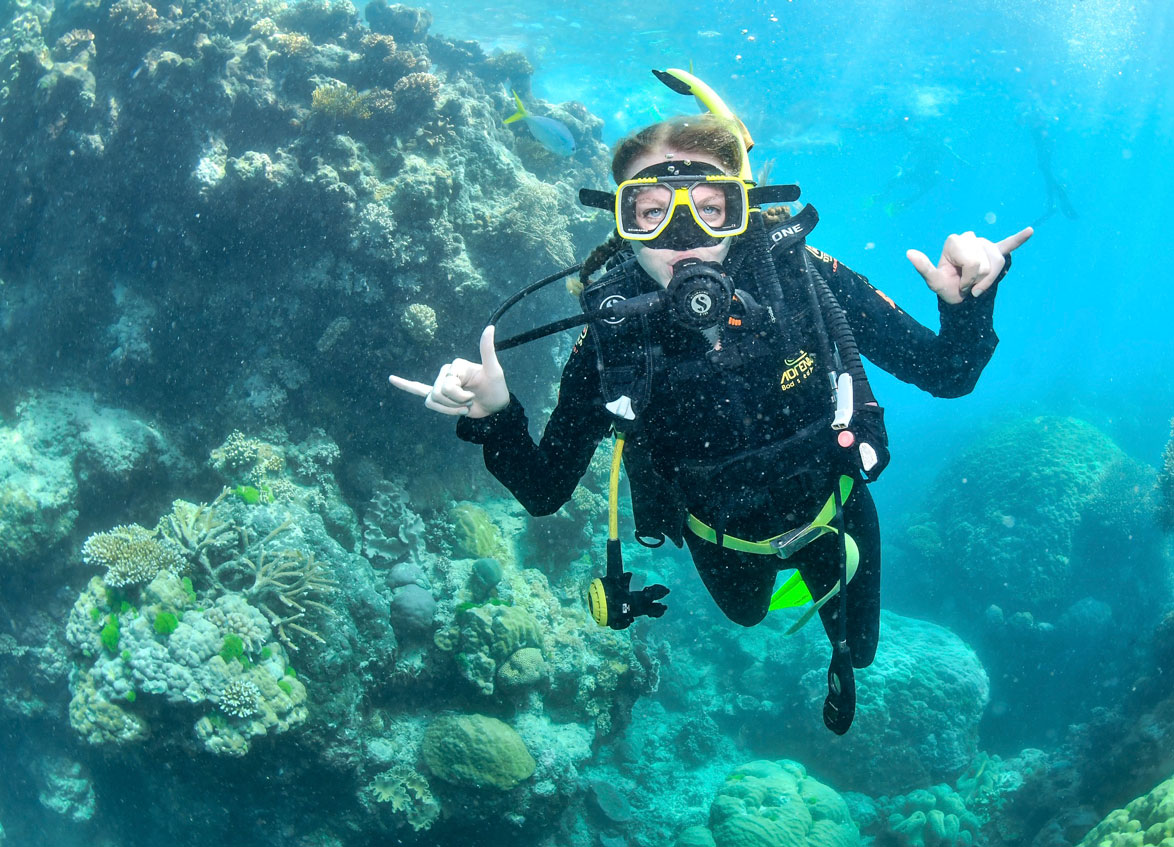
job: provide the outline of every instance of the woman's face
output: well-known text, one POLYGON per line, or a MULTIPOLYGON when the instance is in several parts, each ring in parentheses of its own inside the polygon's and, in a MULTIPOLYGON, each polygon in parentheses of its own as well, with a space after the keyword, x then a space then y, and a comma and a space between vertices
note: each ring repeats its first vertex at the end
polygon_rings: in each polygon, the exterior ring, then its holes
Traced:
MULTIPOLYGON (((731 239, 724 237, 718 245, 694 248, 685 251, 662 249, 649 247, 638 241, 631 242, 638 262, 650 276, 663 287, 667 286, 672 276, 675 264, 686 258, 694 258, 704 261, 722 263, 729 252, 731 239)), ((714 157, 705 153, 685 152, 662 146, 636 156, 629 165, 622 179, 630 179, 638 172, 652 165, 674 160, 702 162, 724 170, 724 166, 714 157)), ((724 216, 724 204, 719 210, 717 201, 708 211, 709 214, 724 216)), ((657 214, 658 210, 652 207, 649 214, 657 214)), ((708 213, 704 208, 702 214, 708 213)))

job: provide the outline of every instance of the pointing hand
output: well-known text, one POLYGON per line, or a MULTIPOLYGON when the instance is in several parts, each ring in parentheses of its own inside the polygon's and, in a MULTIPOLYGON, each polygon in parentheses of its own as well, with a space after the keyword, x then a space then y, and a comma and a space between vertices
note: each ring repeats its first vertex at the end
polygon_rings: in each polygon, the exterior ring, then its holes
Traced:
POLYGON ((472 418, 486 417, 506 407, 509 402, 509 392, 503 371, 497 357, 494 345, 495 327, 487 326, 480 339, 481 365, 459 358, 443 367, 432 385, 405 379, 394 374, 389 377, 390 383, 396 388, 424 398, 426 407, 442 414, 468 416, 472 418))
POLYGON ((925 280, 927 284, 943 301, 953 304, 962 303, 967 296, 979 297, 992 285, 1002 271, 1005 263, 1004 257, 1020 246, 1032 236, 1033 229, 1028 227, 996 244, 985 238, 977 237, 973 231, 948 236, 942 250, 941 257, 936 265, 922 252, 908 249, 906 256, 925 280))

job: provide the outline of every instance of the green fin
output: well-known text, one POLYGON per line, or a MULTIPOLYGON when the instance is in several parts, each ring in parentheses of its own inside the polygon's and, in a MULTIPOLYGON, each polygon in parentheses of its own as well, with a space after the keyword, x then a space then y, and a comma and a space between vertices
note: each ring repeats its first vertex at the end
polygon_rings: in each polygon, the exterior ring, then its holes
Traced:
POLYGON ((772 611, 783 608, 791 608, 801 606, 812 600, 812 596, 797 569, 772 595, 769 610, 772 611))
POLYGON ((515 91, 511 90, 519 109, 511 116, 505 119, 503 123, 508 124, 528 117, 528 114, 520 98, 515 91))

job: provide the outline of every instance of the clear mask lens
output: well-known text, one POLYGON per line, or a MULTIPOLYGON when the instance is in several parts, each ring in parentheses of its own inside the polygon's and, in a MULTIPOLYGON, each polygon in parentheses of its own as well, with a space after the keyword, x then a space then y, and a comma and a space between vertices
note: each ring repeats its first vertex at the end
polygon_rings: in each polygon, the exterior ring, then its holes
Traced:
POLYGON ((736 177, 651 178, 628 180, 619 187, 616 206, 617 228, 623 239, 646 241, 656 238, 677 214, 691 215, 695 223, 708 235, 719 238, 739 234, 747 228, 748 208, 745 185, 736 177))

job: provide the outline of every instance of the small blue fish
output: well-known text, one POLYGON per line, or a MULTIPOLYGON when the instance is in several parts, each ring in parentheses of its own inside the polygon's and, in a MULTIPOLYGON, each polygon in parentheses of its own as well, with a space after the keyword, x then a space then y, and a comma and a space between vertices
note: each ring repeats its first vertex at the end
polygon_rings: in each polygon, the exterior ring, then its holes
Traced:
POLYGON ((568 157, 575 152, 575 141, 568 127, 557 119, 541 116, 534 116, 528 113, 516 92, 512 92, 518 106, 518 111, 503 122, 507 124, 520 120, 525 122, 532 136, 547 149, 557 155, 568 157))

